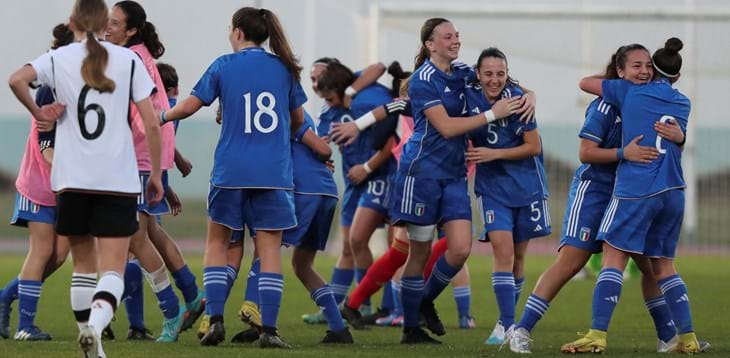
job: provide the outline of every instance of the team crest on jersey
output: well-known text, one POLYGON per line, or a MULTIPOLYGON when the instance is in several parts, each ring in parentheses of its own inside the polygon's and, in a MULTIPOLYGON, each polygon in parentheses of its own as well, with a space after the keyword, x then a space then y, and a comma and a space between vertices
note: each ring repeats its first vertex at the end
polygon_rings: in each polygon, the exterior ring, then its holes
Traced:
POLYGON ((423 216, 425 212, 425 204, 421 203, 416 203, 415 206, 415 215, 421 217, 419 216, 423 216))
POLYGON ((585 227, 581 228, 581 229, 579 237, 581 241, 585 242, 589 241, 591 232, 590 228, 585 227))
POLYGON ((489 210, 485 212, 485 218, 486 224, 490 224, 494 223, 495 217, 494 211, 493 210, 489 210))

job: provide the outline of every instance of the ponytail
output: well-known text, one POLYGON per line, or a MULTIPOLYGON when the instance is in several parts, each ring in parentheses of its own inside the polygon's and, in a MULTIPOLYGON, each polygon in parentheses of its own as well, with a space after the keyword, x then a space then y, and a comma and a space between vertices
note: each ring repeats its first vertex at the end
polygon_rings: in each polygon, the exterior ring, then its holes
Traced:
POLYGON ((116 2, 114 6, 122 10, 126 17, 126 30, 136 29, 138 31, 129 40, 128 45, 143 43, 155 59, 160 58, 165 52, 165 47, 161 42, 155 26, 151 22, 147 21, 147 16, 143 7, 137 2, 130 0, 116 2))
POLYGON ((444 18, 430 18, 424 22, 421 28, 420 37, 421 44, 418 53, 415 57, 415 65, 414 70, 418 69, 430 56, 430 52, 425 44, 427 40, 428 41, 432 40, 433 30, 439 25, 450 21, 444 18))
POLYGON ((645 51, 648 56, 649 52, 643 45, 636 43, 631 44, 619 47, 616 52, 612 55, 611 59, 607 66, 603 77, 606 79, 619 79, 618 69, 624 70, 625 68, 629 52, 637 50, 645 51))
POLYGON ((104 72, 108 63, 109 56, 107 51, 97 40, 94 33, 87 31, 87 43, 86 47, 88 53, 86 57, 82 62, 81 73, 85 83, 90 87, 102 93, 107 92, 113 92, 115 88, 115 82, 106 76, 104 72))
POLYGON ((407 79, 412 73, 404 71, 398 61, 394 61, 387 67, 387 72, 393 77, 391 89, 391 96, 395 98, 401 96, 401 88, 405 79, 407 79))
POLYGON ((78 30, 86 33, 87 41, 87 54, 82 63, 81 70, 81 74, 84 81, 88 86, 102 93, 107 92, 113 92, 115 89, 115 82, 106 76, 105 72, 109 59, 109 55, 107 51, 98 41, 95 34, 101 32, 106 28, 108 20, 108 9, 103 0, 77 0, 74 6, 71 16, 71 20, 75 25, 78 30))
POLYGON ((652 57, 653 65, 656 70, 655 77, 659 76, 672 79, 678 78, 682 67, 682 58, 679 52, 683 49, 683 44, 681 40, 675 37, 666 40, 664 47, 655 51, 652 57))
POLYGON ((280 22, 275 14, 269 10, 265 9, 260 9, 259 12, 265 23, 269 37, 269 47, 273 53, 280 57, 284 64, 292 75, 297 81, 300 81, 300 75, 302 68, 295 56, 288 42, 280 22))
POLYGON ((70 29, 68 24, 61 23, 54 27, 52 32, 53 40, 51 47, 54 50, 71 43, 74 41, 74 34, 70 29))

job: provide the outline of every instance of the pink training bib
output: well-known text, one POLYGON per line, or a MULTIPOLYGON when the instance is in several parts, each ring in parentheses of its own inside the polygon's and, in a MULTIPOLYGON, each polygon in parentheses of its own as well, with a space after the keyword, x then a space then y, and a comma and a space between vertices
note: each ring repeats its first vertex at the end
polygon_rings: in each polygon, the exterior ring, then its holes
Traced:
POLYGON ((29 199, 34 203, 39 205, 52 207, 56 205, 55 195, 52 191, 50 182, 51 166, 43 159, 38 141, 38 136, 35 118, 32 118, 30 132, 27 139, 25 151, 21 163, 15 185, 18 192, 29 199))
MULTIPOLYGON (((142 44, 138 44, 130 47, 130 49, 140 56, 157 89, 150 97, 153 107, 157 111, 170 109, 167 95, 154 59, 148 49, 142 44)), ((151 171, 151 164, 149 150, 146 140, 144 125, 140 114, 135 104, 131 104, 131 108, 132 124, 131 124, 135 149, 139 171, 151 171)), ((166 170, 172 168, 174 164, 175 140, 174 124, 167 124, 161 127, 162 148, 161 169, 166 170)))

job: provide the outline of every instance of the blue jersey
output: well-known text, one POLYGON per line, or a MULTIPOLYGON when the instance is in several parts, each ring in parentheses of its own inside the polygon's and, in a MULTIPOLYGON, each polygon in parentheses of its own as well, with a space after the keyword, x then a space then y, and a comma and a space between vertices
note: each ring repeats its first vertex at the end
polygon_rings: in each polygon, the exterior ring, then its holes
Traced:
MULTIPOLYGON (((309 147, 302 143, 293 141, 292 146, 293 172, 294 177, 295 193, 299 194, 320 195, 331 196, 337 198, 337 188, 332 174, 326 166, 309 147)), ((304 125, 314 130, 314 121, 305 110, 305 121, 304 125)))
MULTIPOLYGON (((349 109, 338 107, 325 107, 319 116, 320 122, 317 127, 319 135, 326 135, 329 131, 333 123, 343 123, 352 121, 380 106, 388 103, 392 101, 388 89, 381 85, 377 84, 367 87, 359 92, 353 99, 349 109)), ((340 146, 344 178, 345 183, 349 185, 350 181, 346 176, 350 169, 355 165, 362 164, 368 160, 374 155, 376 151, 373 147, 372 128, 368 128, 358 134, 358 136, 352 144, 345 146, 340 146)), ((388 170, 389 165, 387 164, 377 169, 371 176, 378 175, 388 170)), ((395 162, 391 163, 394 167, 395 162)))
POLYGON ((622 146, 626 146, 633 138, 640 135, 644 136, 638 145, 655 146, 660 153, 659 158, 647 164, 621 161, 617 170, 614 196, 621 198, 641 198, 657 194, 667 190, 685 187, 681 163, 682 149, 675 143, 662 139, 654 129, 655 122, 673 120, 686 132, 691 104, 687 97, 672 87, 668 80, 662 79, 643 85, 635 85, 625 80, 607 80, 602 83, 603 96, 605 101, 618 107, 622 116, 623 133, 622 146))
POLYGON ((408 94, 410 98, 414 117, 414 132, 405 145, 401 156, 399 169, 409 176, 434 179, 452 179, 466 176, 466 168, 464 155, 467 145, 467 135, 462 135, 449 139, 444 138, 427 119, 425 111, 430 108, 442 104, 450 117, 460 117, 464 115, 465 109, 464 89, 473 72, 471 68, 463 63, 455 62, 451 64, 451 74, 445 74, 428 60, 417 69, 410 78, 408 94))
POLYGON ((300 107, 307 100, 303 89, 277 56, 268 53, 260 47, 253 47, 220 57, 213 62, 191 92, 206 105, 212 104, 216 98, 220 99, 223 121, 210 181, 215 186, 229 188, 254 188, 293 189, 290 131, 291 123, 290 112, 300 107))
MULTIPOLYGON (((621 147, 621 141, 622 121, 619 111, 600 97, 593 100, 586 109, 585 116, 585 122, 579 134, 580 138, 586 139, 597 143, 599 148, 609 149, 621 147)), ((618 162, 605 164, 592 164, 584 163, 576 170, 575 177, 583 180, 589 180, 613 186, 618 162)))
MULTIPOLYGON (((508 207, 520 207, 527 206, 536 201, 548 198, 547 182, 542 162, 538 156, 517 160, 497 160, 477 165, 475 180, 475 193, 480 196, 487 196, 508 207)), ((468 134, 475 147, 502 148, 513 148, 524 144, 523 134, 528 131, 537 130, 536 122, 525 123, 520 120, 519 115, 513 115, 474 130, 468 134)), ((483 93, 481 86, 477 85, 468 85, 465 91, 469 114, 474 115, 490 110, 492 106, 483 93)), ((502 98, 509 98, 515 96, 520 96, 524 93, 519 87, 512 85, 507 85, 501 94, 502 98)))

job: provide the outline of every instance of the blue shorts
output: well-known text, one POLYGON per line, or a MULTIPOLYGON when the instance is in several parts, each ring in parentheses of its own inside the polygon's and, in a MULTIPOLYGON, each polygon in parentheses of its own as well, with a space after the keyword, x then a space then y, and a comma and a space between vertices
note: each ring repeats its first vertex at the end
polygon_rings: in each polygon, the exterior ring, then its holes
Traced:
POLYGON ((295 215, 294 196, 292 191, 279 189, 229 189, 210 186, 208 198, 208 215, 212 222, 228 227, 233 230, 242 230, 247 226, 251 230, 269 230, 273 231, 284 230, 295 227, 297 223, 295 215))
MULTIPOLYGON (((153 207, 148 207, 146 196, 146 186, 149 179, 149 172, 139 172, 141 187, 141 193, 137 199, 137 211, 153 216, 161 215, 170 213, 170 208, 168 203, 164 196, 161 202, 153 207)), ((163 171, 162 180, 163 189, 167 191, 168 183, 168 178, 167 171, 163 171)))
POLYGON ((457 179, 432 179, 407 176, 399 172, 396 176, 393 184, 392 197, 390 201, 390 215, 393 223, 405 222, 417 225, 433 225, 442 224, 454 220, 472 220, 471 205, 466 177, 457 179))
POLYGON ((332 221, 336 210, 337 202, 337 198, 330 196, 299 194, 295 194, 295 199, 296 215, 298 224, 297 227, 284 231, 282 241, 284 245, 313 250, 324 250, 329 236, 332 221))
POLYGON ((29 222, 39 222, 54 225, 56 221, 56 210, 55 206, 45 206, 36 204, 26 197, 19 193, 16 193, 16 199, 12 217, 10 223, 15 226, 27 227, 29 222))
MULTIPOLYGON (((232 230, 231 235, 229 242, 230 244, 235 243, 241 241, 245 238, 245 230, 232 230)), ((249 227, 249 234, 251 238, 255 237, 255 230, 254 230, 249 227)))
POLYGON ((625 252, 641 254, 648 257, 675 258, 684 212, 685 197, 683 189, 672 189, 647 198, 635 199, 622 199, 612 198, 601 223, 598 236, 598 240, 606 242, 613 247, 625 252))
POLYGON ((341 211, 340 225, 346 227, 351 226, 354 216, 356 210, 359 204, 361 196, 367 187, 366 185, 362 185, 356 186, 352 184, 348 184, 345 188, 343 196, 341 211))
POLYGON ((488 196, 478 196, 477 201, 484 226, 484 231, 479 240, 485 242, 489 241, 488 233, 494 231, 504 231, 513 232, 513 243, 519 243, 535 238, 547 236, 551 233, 550 217, 549 213, 548 200, 546 199, 534 201, 531 205, 520 207, 509 207, 488 196))
POLYGON ((383 175, 368 180, 366 188, 361 193, 357 206, 371 209, 386 217, 388 216, 388 203, 390 195, 390 187, 391 181, 387 176, 383 175))
POLYGON ((565 245, 571 246, 592 253, 598 253, 602 251, 602 242, 596 240, 600 223, 606 209, 611 199, 613 189, 612 185, 603 184, 589 180, 581 180, 575 177, 571 184, 563 224, 562 235, 558 251, 565 245))

